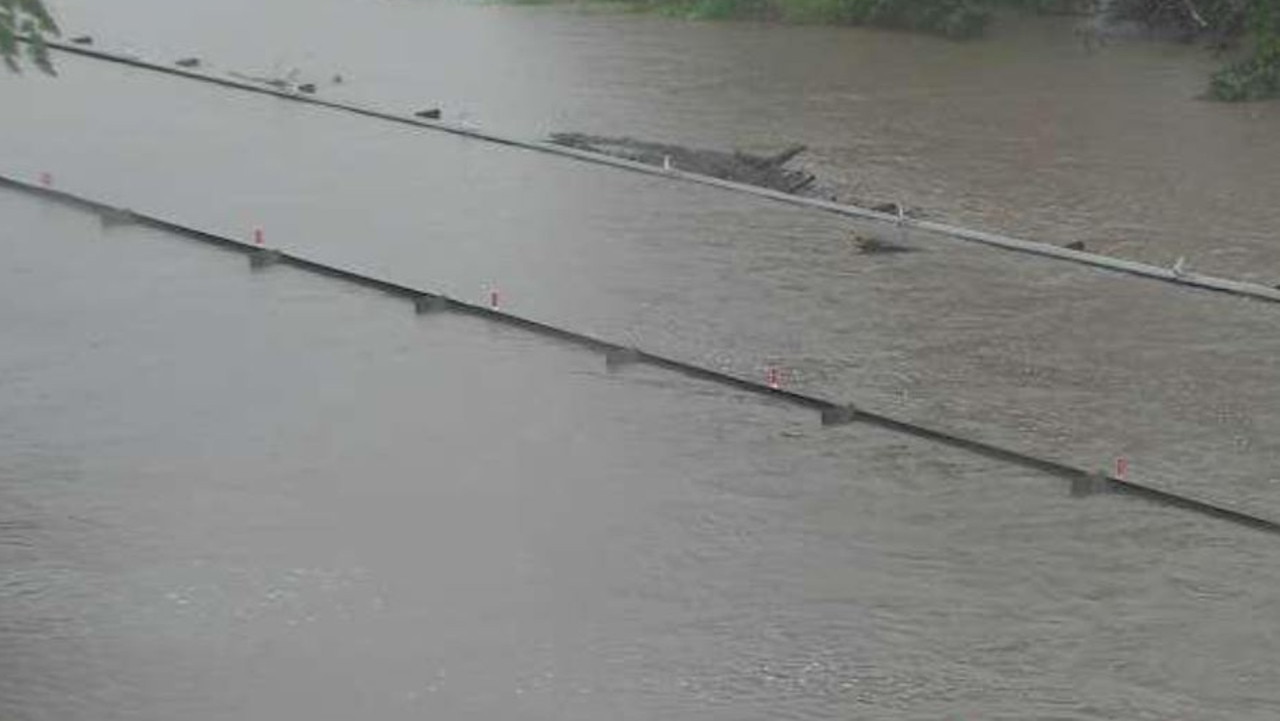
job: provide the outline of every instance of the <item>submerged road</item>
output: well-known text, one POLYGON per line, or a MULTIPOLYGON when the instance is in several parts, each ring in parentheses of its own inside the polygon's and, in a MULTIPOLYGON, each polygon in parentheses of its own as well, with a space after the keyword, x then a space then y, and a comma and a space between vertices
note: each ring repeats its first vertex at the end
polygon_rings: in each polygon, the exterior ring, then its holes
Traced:
POLYGON ((791 194, 672 168, 664 168, 542 141, 525 139, 443 121, 404 115, 354 103, 321 98, 314 95, 213 74, 197 69, 160 64, 134 56, 52 41, 49 46, 66 53, 305 104, 354 114, 373 119, 448 133, 480 141, 554 155, 639 173, 689 182, 846 217, 874 221, 921 230, 991 247, 1080 264, 1099 269, 1192 288, 1221 292, 1280 304, 1280 289, 1253 282, 1217 277, 1184 270, 1179 264, 1168 268, 932 221, 885 213, 854 205, 791 194))
POLYGON ((412 300, 418 313, 451 311, 473 316, 605 353, 606 364, 612 368, 631 363, 642 363, 739 390, 819 411, 824 425, 839 425, 856 422, 866 423, 1070 480, 1073 494, 1112 493, 1130 495, 1280 536, 1280 522, 1118 477, 1106 475, 880 414, 860 407, 783 389, 773 377, 763 383, 616 343, 499 310, 496 303, 489 307, 458 301, 434 291, 415 288, 348 270, 268 247, 205 231, 129 208, 121 208, 72 193, 0 176, 0 185, 98 213, 105 226, 136 223, 248 255, 254 269, 281 264, 412 300))
MULTIPOLYGON (((1090 494, 1098 487, 875 424, 820 425, 821 410, 638 362, 633 347, 763 386, 767 367, 782 369, 781 388, 1079 468, 1108 470, 1124 456, 1133 482, 1270 519, 1280 518, 1280 341, 1271 304, 1098 270, 768 200, 60 53, 58 77, 0 77, 10 109, 0 172, 114 207, 95 211, 0 188, 0 330, 0 718, 68 721, 275 718, 771 721, 990 719, 1273 721, 1280 713, 1280 573, 1273 535, 1167 505, 1090 494), (191 230, 256 246, 221 249, 115 212, 126 206, 191 230), (851 234, 880 234, 920 253, 862 254, 851 234), (487 291, 497 287, 503 313, 549 328, 550 337, 488 315, 487 291), (613 346, 555 339, 557 328, 613 346)), ((901 199, 962 225, 1063 244, 1080 238, 1096 253, 1275 284, 1277 107, 1225 107, 1192 101, 1216 61, 1194 47, 1129 44, 1084 56, 1058 20, 1027 23, 971 45, 862 29, 703 23, 566 6, 329 0, 199 3, 58 1, 63 28, 164 63, 193 55, 264 77, 298 66, 323 96, 401 112, 442 102, 448 119, 531 139, 563 128, 765 152, 784 139, 810 144, 809 166, 845 198, 901 199)))

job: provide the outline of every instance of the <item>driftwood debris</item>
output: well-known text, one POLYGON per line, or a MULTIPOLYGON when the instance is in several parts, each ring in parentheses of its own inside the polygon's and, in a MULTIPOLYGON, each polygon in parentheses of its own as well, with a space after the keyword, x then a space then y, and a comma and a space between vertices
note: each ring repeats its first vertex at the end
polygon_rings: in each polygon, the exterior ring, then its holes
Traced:
MULTIPOLYGON (((572 132, 553 133, 549 139, 554 144, 620 158, 670 170, 683 171, 766 188, 792 194, 799 194, 838 201, 831 188, 819 185, 814 174, 803 170, 786 168, 787 164, 808 149, 803 145, 794 145, 772 155, 756 155, 739 151, 725 152, 640 140, 629 137, 611 137, 572 132)), ((925 211, 899 203, 854 198, 843 202, 906 219, 924 217, 925 211)), ((902 252, 896 244, 893 248, 871 247, 863 252, 902 252)))
POLYGON ((729 152, 693 148, 677 145, 638 140, 633 138, 597 136, 580 133, 555 133, 550 137, 551 142, 568 147, 599 153, 669 169, 691 172, 791 193, 802 192, 817 180, 814 175, 805 171, 785 168, 786 164, 807 149, 802 145, 795 145, 773 155, 763 156, 750 154, 739 151, 729 152))
POLYGON ((860 235, 853 235, 853 241, 861 254, 892 254, 913 252, 917 249, 907 245, 885 240, 879 237, 860 235))
POLYGON ((283 92, 313 94, 316 90, 316 84, 311 82, 303 83, 298 82, 301 71, 295 68, 291 70, 283 76, 265 76, 248 74, 229 70, 228 75, 240 79, 262 84, 283 92))
POLYGON ((855 205, 861 206, 877 212, 898 216, 899 218, 914 219, 927 216, 926 212, 919 208, 904 205, 897 202, 880 202, 860 199, 856 199, 849 202, 855 205))
POLYGON ((229 71, 228 74, 233 77, 240 79, 258 83, 272 87, 278 90, 285 91, 292 87, 292 78, 281 78, 277 77, 253 75, 242 73, 235 71, 229 71))

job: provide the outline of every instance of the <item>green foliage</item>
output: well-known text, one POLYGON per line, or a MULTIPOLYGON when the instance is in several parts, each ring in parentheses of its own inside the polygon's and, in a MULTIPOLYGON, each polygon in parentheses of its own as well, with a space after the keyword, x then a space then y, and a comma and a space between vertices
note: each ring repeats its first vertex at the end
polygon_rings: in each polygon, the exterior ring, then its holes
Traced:
POLYGON ((0 56, 10 71, 21 72, 20 61, 24 55, 20 39, 27 39, 25 58, 38 68, 49 74, 54 74, 54 69, 49 59, 45 36, 57 36, 59 32, 56 22, 40 0, 0 0, 0 56))
POLYGON ((1173 28, 1182 31, 1186 38, 1208 37, 1212 45, 1220 49, 1234 48, 1234 60, 1212 75, 1207 97, 1225 101, 1243 101, 1280 97, 1280 0, 1114 0, 1109 13, 1112 19, 1138 21, 1153 27, 1173 28))
POLYGON ((972 5, 968 0, 789 0, 782 5, 784 17, 789 15, 798 20, 875 26, 935 32, 954 37, 964 37, 979 33, 986 21, 985 11, 972 5))
POLYGON ((1249 51, 1246 56, 1227 65, 1212 77, 1208 95, 1215 99, 1227 101, 1244 101, 1280 97, 1280 6, 1273 0, 1250 0, 1244 11, 1242 23, 1248 34, 1249 51))
POLYGON ((1209 95, 1212 99, 1234 102, 1280 97, 1280 59, 1273 56, 1256 55, 1231 63, 1214 74, 1210 82, 1209 95))
MULTIPOLYGON (((797 23, 820 24, 865 25, 929 32, 956 38, 966 38, 978 35, 983 31, 990 15, 985 0, 673 0, 669 2, 656 1, 669 12, 675 12, 694 19, 761 19, 797 23)), ((1017 2, 1037 2, 1041 0, 1013 0, 1017 2)))
MULTIPOLYGON (((995 5, 1042 13, 1077 13, 1093 11, 1096 0, 637 0, 668 12, 696 19, 721 19, 742 18, 818 24, 864 25, 927 32, 958 39, 976 37, 984 31, 995 5)), ((1113 0, 1108 15, 1113 20, 1133 20, 1155 27, 1174 28, 1187 38, 1208 37, 1221 46, 1246 36, 1248 52, 1216 73, 1212 79, 1209 94, 1213 98, 1232 101, 1280 97, 1280 0, 1113 0)))
POLYGON ((736 19, 772 19, 776 18, 775 9, 769 0, 694 0, 685 7, 685 13, 689 18, 703 20, 736 19))

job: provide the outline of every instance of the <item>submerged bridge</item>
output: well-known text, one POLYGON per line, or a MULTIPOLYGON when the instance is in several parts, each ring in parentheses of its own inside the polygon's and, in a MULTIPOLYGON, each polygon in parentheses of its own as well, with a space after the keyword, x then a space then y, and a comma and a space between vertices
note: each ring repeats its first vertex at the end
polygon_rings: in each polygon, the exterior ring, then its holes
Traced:
POLYGON ((261 272, 279 264, 409 301, 417 314, 454 313, 517 328, 601 354, 606 368, 615 372, 630 364, 644 364, 761 397, 767 401, 792 405, 815 412, 823 425, 868 424, 1053 476, 1067 482, 1073 495, 1113 494, 1131 496, 1280 536, 1280 521, 1268 519, 1207 500, 1189 497, 1119 477, 1093 472, 1029 453, 906 421, 842 400, 834 400, 782 388, 774 377, 763 383, 500 310, 496 305, 479 305, 460 301, 429 289, 407 286, 262 245, 260 236, 250 242, 214 233, 141 211, 117 206, 50 186, 0 175, 0 187, 84 210, 101 218, 104 231, 120 225, 139 225, 246 256, 250 268, 261 272))
POLYGON ((253 81, 242 75, 221 75, 203 70, 199 62, 183 61, 173 64, 153 62, 131 55, 62 42, 49 42, 49 46, 57 51, 93 60, 117 64, 243 92, 271 96, 287 101, 433 132, 442 132, 475 140, 663 178, 718 188, 726 191, 860 220, 879 222, 979 244, 986 247, 1035 255, 1040 257, 1089 266, 1099 270, 1196 289, 1215 291, 1280 304, 1280 289, 1262 284, 1195 273, 1176 266, 1168 268, 1055 245, 906 216, 901 213, 887 213, 864 207, 794 194, 667 167, 661 167, 535 139, 526 139, 440 120, 438 112, 407 114, 347 101, 328 99, 291 87, 287 83, 267 84, 253 81))

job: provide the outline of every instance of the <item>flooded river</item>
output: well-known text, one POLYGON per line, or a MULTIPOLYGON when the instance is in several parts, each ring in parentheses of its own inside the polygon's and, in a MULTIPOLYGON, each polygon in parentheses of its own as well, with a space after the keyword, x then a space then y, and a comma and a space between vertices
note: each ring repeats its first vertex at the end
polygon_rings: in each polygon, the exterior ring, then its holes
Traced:
MULTIPOLYGON (((599 356, 466 319, 415 316, 404 304, 282 268, 251 274, 242 259, 147 230, 101 227, 95 217, 4 191, 0 203, 0 719, 829 719, 1274 719, 1280 712, 1280 539, 1124 498, 1073 499, 1059 481, 864 426, 822 429, 812 415, 641 367, 608 375, 599 356)), ((1133 479, 1280 518, 1280 307, 1003 253, 921 233, 899 238, 921 253, 861 256, 849 234, 885 230, 723 193, 380 123, 62 56, 59 78, 0 76, 7 108, 2 170, 244 238, 260 226, 270 244, 478 302, 494 286, 512 311, 753 377, 781 367, 786 385, 1089 468, 1125 457, 1133 479)), ((944 220, 1166 264, 1181 256, 1201 271, 1280 283, 1280 105, 1220 106, 1194 100, 1214 62, 1197 48, 1132 42, 1086 53, 1067 21, 1009 23, 972 45, 865 30, 698 23, 596 10, 403 2, 64 3, 58 3, 66 30, 158 60, 199 54, 217 71, 278 74, 295 67, 324 94, 409 111, 440 104, 448 118, 531 138, 566 129, 762 151, 806 142, 810 164, 840 195, 900 199, 944 220)))

